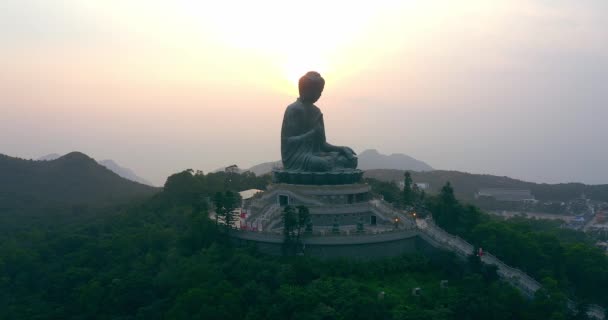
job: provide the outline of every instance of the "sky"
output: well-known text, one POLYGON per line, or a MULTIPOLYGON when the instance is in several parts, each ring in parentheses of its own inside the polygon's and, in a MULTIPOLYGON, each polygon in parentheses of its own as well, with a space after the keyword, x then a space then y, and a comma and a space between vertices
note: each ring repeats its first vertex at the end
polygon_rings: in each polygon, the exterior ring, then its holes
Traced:
POLYGON ((2 0, 0 8, 0 153, 30 159, 48 154, 81 151, 98 160, 112 159, 160 186, 168 175, 190 168, 206 172, 235 163, 244 168, 260 163, 280 159, 280 129, 284 108, 297 98, 297 79, 308 70, 318 70, 326 80, 325 92, 317 104, 323 111, 329 143, 351 146, 357 152, 372 148, 386 154, 405 153, 440 169, 501 175, 537 182, 561 182, 608 183, 608 24, 608 0, 515 0, 337 1, 319 0, 299 1, 71 0, 2 0))

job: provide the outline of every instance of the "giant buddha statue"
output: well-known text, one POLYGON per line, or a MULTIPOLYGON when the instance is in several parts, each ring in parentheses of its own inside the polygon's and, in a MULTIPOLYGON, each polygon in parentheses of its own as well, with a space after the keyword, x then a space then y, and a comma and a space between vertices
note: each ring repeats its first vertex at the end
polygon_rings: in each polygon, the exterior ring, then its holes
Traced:
POLYGON ((299 98, 287 107, 283 120, 281 134, 281 153, 284 170, 291 172, 350 172, 357 168, 357 158, 355 153, 351 148, 343 146, 335 146, 327 142, 325 132, 323 115, 318 107, 314 103, 320 98, 326 82, 319 73, 312 71, 307 73, 299 79, 299 98))

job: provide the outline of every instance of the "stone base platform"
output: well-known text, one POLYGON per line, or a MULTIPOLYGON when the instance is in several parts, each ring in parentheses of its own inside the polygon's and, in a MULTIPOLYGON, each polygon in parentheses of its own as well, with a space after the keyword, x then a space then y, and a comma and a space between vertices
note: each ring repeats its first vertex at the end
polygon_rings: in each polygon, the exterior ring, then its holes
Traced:
POLYGON ((336 232, 360 230, 391 229, 398 227, 396 224, 402 225, 407 222, 400 219, 394 220, 399 214, 382 201, 372 199, 371 187, 363 183, 336 185, 306 185, 280 183, 270 185, 266 192, 252 199, 244 209, 249 213, 244 223, 266 232, 279 231, 283 228, 282 217, 283 210, 287 206, 306 206, 309 210, 311 217, 311 229, 315 232, 331 231, 336 232))
POLYGON ((356 169, 352 169, 340 171, 320 172, 306 172, 282 170, 272 170, 273 180, 274 183, 279 183, 303 185, 340 185, 357 183, 362 180, 363 171, 356 169))

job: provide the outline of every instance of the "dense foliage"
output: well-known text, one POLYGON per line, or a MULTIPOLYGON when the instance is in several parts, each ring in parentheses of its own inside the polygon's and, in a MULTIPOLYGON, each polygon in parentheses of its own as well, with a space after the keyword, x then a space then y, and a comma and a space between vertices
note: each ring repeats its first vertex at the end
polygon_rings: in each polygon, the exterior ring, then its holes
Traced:
POLYGON ((387 182, 371 178, 366 178, 365 182, 371 186, 373 192, 376 196, 380 196, 386 201, 392 203, 396 205, 400 205, 401 203, 402 194, 398 186, 392 181, 387 182))
POLYGON ((220 172, 205 174, 200 171, 195 172, 190 169, 170 176, 167 180, 164 187, 164 197, 169 199, 169 203, 198 203, 203 200, 207 201, 218 192, 231 191, 236 192, 248 189, 257 189, 264 190, 269 183, 271 179, 270 175, 258 176, 250 172, 246 172, 241 174, 230 172, 220 172))
MULTIPOLYGON (((110 212, 84 222, 40 227, 39 221, 26 220, 30 225, 10 235, 4 235, 0 244, 0 319, 330 319, 537 319, 542 318, 563 319, 567 316, 561 299, 547 295, 533 301, 523 299, 515 289, 497 280, 495 272, 481 265, 476 258, 464 263, 448 253, 429 256, 413 255, 377 261, 359 262, 341 260, 321 261, 305 257, 272 257, 261 255, 251 248, 235 248, 223 228, 219 228, 208 216, 206 201, 216 193, 262 186, 262 178, 224 173, 203 175, 187 171, 170 177, 163 192, 144 202, 110 212), (447 286, 440 286, 441 280, 448 280, 447 286)), ((15 215, 13 222, 18 225, 20 217, 15 215)))

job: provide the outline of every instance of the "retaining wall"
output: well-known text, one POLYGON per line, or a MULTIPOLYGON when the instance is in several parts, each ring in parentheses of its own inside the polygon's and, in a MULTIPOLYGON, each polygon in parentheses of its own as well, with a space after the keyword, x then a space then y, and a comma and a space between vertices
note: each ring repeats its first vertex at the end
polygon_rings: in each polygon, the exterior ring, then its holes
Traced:
MULTIPOLYGON (((402 254, 418 252, 420 243, 418 240, 418 231, 411 229, 373 234, 358 234, 334 236, 330 235, 322 236, 307 236, 302 239, 304 254, 324 259, 339 258, 368 259, 375 259, 398 256, 402 254)), ((233 231, 232 235, 236 242, 242 245, 255 245, 260 252, 272 255, 280 255, 282 251, 282 245, 283 239, 282 234, 245 231, 233 231)))

